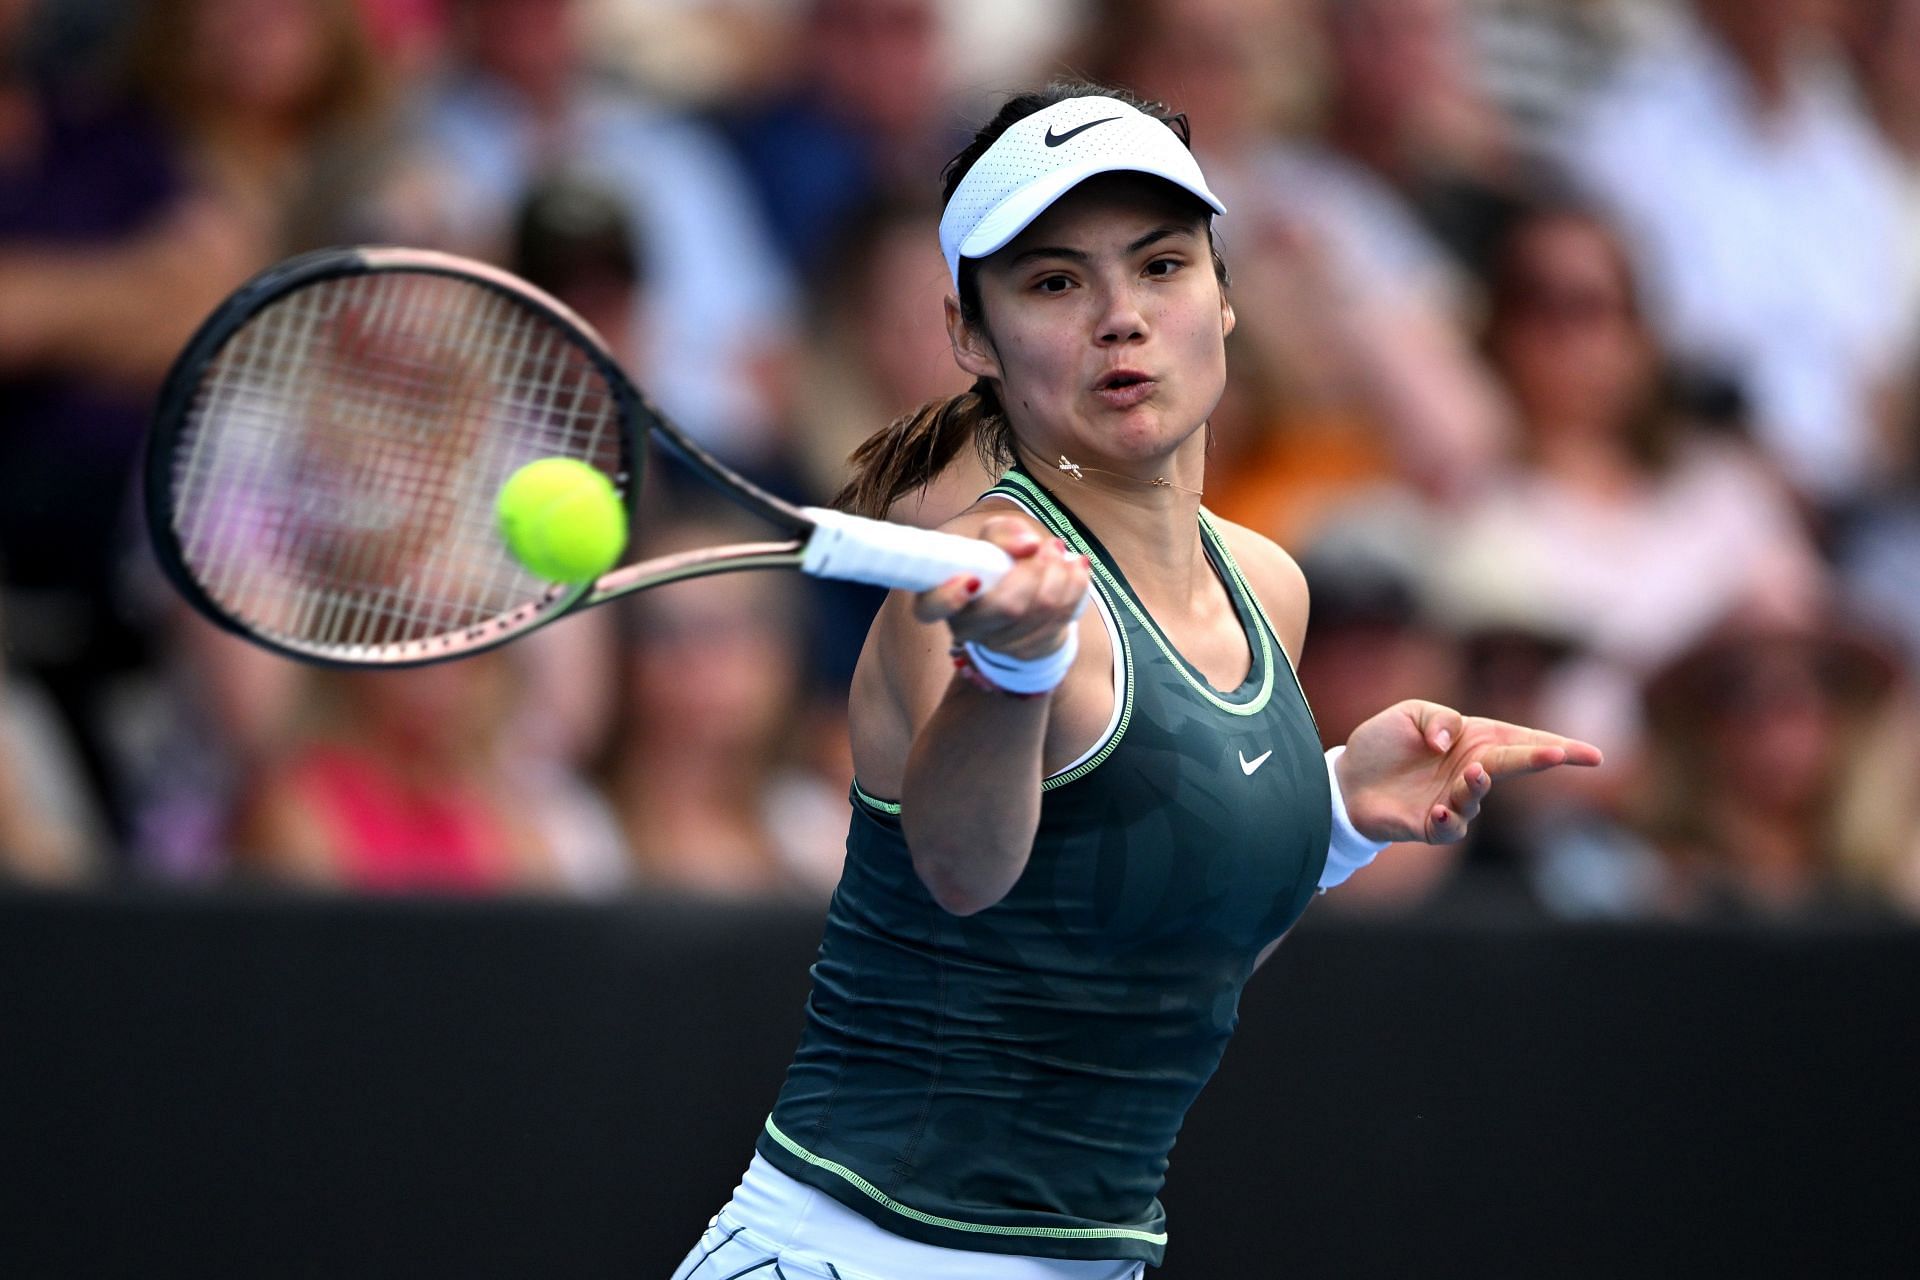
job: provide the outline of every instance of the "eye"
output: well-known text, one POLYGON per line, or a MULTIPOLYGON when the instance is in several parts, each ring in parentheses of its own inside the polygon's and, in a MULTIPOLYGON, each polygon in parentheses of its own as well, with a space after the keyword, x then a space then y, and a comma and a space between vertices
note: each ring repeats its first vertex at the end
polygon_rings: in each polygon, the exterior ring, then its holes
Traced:
POLYGON ((1059 274, 1044 276, 1035 283, 1034 287, 1038 292, 1057 295, 1066 292, 1071 286, 1072 282, 1070 278, 1059 274))
POLYGON ((1180 259, 1173 257, 1161 257, 1151 261, 1146 265, 1145 272, 1149 277, 1164 277, 1172 275, 1180 269, 1184 264, 1180 259))

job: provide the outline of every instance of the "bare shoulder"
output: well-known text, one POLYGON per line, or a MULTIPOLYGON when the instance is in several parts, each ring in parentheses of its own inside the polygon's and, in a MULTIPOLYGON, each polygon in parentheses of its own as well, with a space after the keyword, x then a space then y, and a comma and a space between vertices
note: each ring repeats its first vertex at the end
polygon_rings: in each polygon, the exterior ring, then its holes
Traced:
POLYGON ((1300 657, 1309 615, 1309 595, 1306 577, 1292 556, 1269 538, 1243 526, 1209 513, 1209 517, 1275 628, 1283 645, 1296 663, 1300 657))
MULTIPOLYGON (((878 788, 876 794, 897 795, 904 763, 916 729, 938 703, 954 671, 947 651, 952 640, 947 626, 926 624, 914 617, 914 594, 904 591, 889 592, 871 628, 855 669, 848 705, 855 767, 863 786, 878 788)), ((1011 502, 983 498, 936 525, 940 532, 978 538, 994 520, 1010 520, 1047 537, 1045 529, 1011 502)))

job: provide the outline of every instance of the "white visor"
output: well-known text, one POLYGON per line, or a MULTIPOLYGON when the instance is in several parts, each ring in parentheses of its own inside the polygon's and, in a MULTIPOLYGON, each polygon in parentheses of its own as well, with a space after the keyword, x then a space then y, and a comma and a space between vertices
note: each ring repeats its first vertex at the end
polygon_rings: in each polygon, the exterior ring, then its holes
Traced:
POLYGON ((1004 247, 1065 193, 1093 175, 1115 171, 1138 172, 1160 177, 1193 194, 1219 214, 1227 210, 1210 190, 1191 151, 1168 125, 1121 101, 1106 97, 1072 97, 1015 122, 965 174, 943 212, 940 224, 941 247, 956 288, 960 258, 983 258, 1004 247))

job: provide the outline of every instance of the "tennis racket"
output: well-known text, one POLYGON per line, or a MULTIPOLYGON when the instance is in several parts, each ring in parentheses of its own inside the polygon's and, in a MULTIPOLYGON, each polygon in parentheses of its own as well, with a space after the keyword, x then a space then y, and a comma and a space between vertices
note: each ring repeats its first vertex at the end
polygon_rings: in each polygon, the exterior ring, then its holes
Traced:
POLYGON ((393 247, 322 250, 276 265, 242 286, 209 317, 176 361, 163 388, 146 458, 147 522, 161 566, 188 601, 221 626, 293 659, 338 666, 401 666, 456 658, 499 645, 576 610, 671 581, 727 571, 776 568, 894 588, 923 590, 962 573, 997 582, 1011 562, 992 544, 781 501, 721 464, 666 420, 617 365, 603 341, 563 304, 509 273, 452 255, 393 247), (699 549, 619 567, 586 585, 550 584, 530 574, 509 552, 494 523, 497 491, 521 465, 542 457, 574 457, 606 473, 630 509, 639 493, 647 434, 705 480, 779 529, 781 539, 699 549))

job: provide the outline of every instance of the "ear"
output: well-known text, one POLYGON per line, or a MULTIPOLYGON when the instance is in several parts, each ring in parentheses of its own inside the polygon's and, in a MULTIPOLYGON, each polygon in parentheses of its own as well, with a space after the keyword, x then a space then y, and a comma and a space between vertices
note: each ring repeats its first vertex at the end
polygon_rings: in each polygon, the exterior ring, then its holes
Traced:
POLYGON ((1234 331, 1236 324, 1236 316, 1231 303, 1226 297, 1223 290, 1221 304, 1222 331, 1223 338, 1229 335, 1234 331))
POLYGON ((950 294, 944 299, 945 319, 951 348, 956 362, 962 370, 976 378, 1000 379, 1001 371, 997 356, 987 335, 983 330, 966 322, 962 317, 957 297, 950 294))

